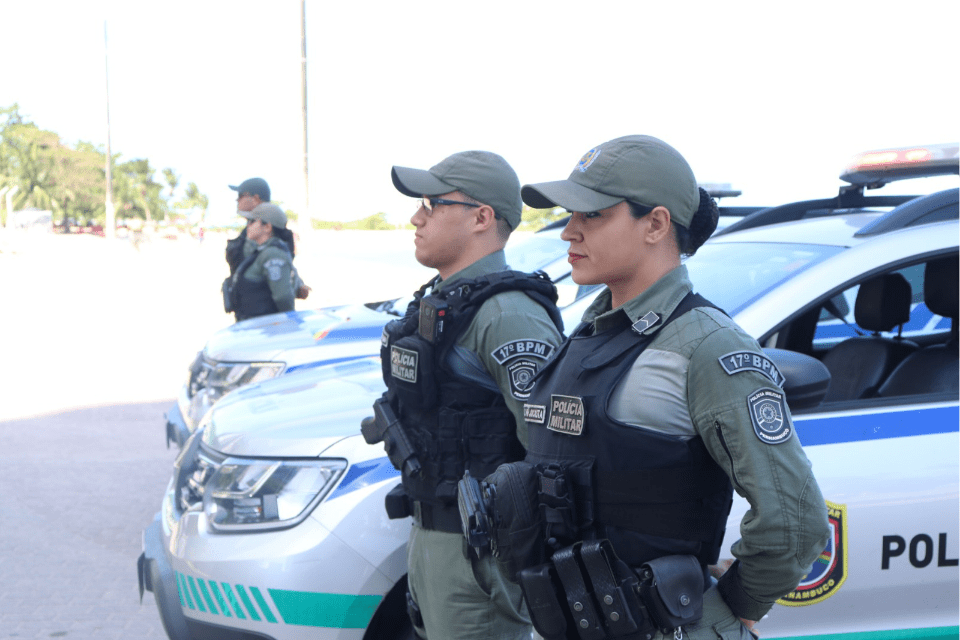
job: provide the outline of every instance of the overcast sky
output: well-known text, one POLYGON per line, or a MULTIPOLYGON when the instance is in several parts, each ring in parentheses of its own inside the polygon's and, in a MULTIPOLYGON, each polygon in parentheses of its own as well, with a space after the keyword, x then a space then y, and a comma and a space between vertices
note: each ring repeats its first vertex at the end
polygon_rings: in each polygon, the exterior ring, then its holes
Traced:
MULTIPOLYGON (((310 195, 313 215, 326 219, 357 219, 383 210, 396 223, 413 214, 413 201, 395 192, 388 173, 392 164, 427 168, 453 152, 474 148, 499 152, 513 165, 524 183, 565 178, 585 150, 614 137, 642 132, 662 138, 683 152, 701 182, 728 182, 744 192, 740 204, 775 204, 791 199, 833 195, 845 160, 861 150, 959 140, 957 64, 957 1, 689 2, 540 2, 525 0, 469 2, 307 2, 310 195)), ((146 156, 158 170, 170 166, 210 197, 211 215, 228 220, 235 212, 235 194, 226 186, 256 175, 268 179, 276 201, 303 211, 299 0, 166 1, 1 0, 0 107, 19 102, 22 114, 68 141, 106 142, 104 19, 108 26, 111 144, 124 160, 146 156)))

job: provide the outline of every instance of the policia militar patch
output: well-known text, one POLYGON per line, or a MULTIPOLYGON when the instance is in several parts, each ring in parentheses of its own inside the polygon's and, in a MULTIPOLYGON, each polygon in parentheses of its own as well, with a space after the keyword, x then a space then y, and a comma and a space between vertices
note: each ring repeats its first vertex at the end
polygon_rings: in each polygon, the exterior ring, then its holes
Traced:
POLYGON ((579 436, 583 432, 585 413, 582 398, 562 395, 552 394, 550 399, 549 418, 546 427, 556 432, 579 436))
POLYGON ((393 377, 403 381, 416 384, 417 380, 418 353, 414 351, 401 348, 394 345, 391 348, 391 374, 393 377))
POLYGON ((780 390, 769 388, 764 388, 756 391, 747 396, 748 409, 756 434, 761 441, 770 444, 778 444, 788 441, 792 435, 793 431, 792 427, 786 416, 786 406, 784 394, 780 390))

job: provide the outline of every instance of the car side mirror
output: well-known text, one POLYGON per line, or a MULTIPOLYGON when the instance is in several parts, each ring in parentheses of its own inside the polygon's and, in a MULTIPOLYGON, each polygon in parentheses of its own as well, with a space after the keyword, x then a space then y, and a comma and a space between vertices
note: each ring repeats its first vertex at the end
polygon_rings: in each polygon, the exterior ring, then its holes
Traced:
POLYGON ((811 356, 788 350, 773 348, 762 349, 784 376, 784 382, 782 386, 785 393, 788 406, 794 411, 816 407, 821 403, 827 392, 831 378, 829 371, 822 362, 811 356))

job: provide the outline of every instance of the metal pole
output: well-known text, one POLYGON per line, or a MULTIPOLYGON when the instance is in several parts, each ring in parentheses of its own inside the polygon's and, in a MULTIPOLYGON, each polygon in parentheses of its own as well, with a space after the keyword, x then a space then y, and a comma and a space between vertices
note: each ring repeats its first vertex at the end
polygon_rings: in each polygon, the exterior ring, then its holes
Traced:
POLYGON ((105 68, 106 121, 106 149, 105 172, 106 181, 105 190, 105 207, 106 211, 105 234, 106 238, 115 238, 116 233, 115 209, 113 200, 112 177, 112 157, 110 135, 109 96, 109 70, 107 36, 107 21, 104 19, 105 68))
POLYGON ((308 165, 308 126, 307 103, 307 61, 305 23, 305 10, 306 0, 301 0, 301 77, 302 99, 303 145, 303 172, 305 195, 305 208, 304 215, 306 226, 304 230, 312 229, 312 218, 310 214, 309 180, 308 165))

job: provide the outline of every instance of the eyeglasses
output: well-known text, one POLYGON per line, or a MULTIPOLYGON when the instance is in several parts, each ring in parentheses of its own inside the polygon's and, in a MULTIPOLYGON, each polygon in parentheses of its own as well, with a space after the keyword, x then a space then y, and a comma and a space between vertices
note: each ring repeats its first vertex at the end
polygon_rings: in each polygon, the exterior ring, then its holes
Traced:
POLYGON ((421 207, 425 209, 430 214, 432 214, 434 207, 442 205, 461 205, 471 207, 480 207, 480 204, 430 197, 422 197, 419 202, 421 207))

